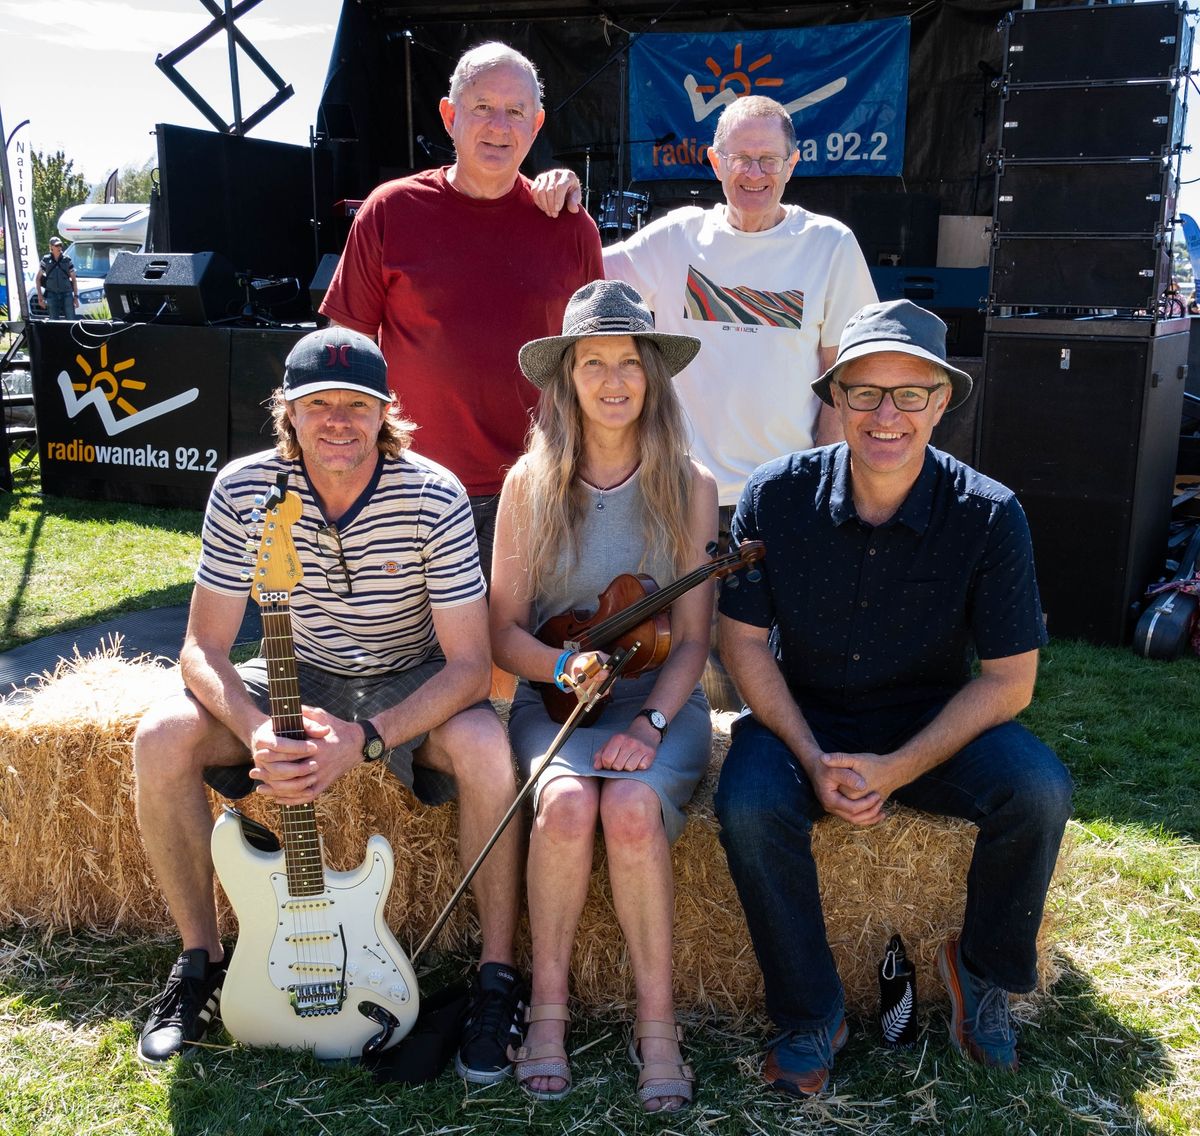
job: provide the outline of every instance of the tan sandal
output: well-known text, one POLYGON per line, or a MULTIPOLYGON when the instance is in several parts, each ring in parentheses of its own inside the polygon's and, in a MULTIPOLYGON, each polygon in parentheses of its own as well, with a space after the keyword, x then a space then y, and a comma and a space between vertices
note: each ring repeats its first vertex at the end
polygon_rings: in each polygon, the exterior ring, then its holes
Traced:
POLYGON ((534 1100, 543 1101, 562 1100, 572 1089, 572 1074, 565 1045, 570 1019, 568 1006, 561 1004, 544 1004, 527 1007, 525 1019, 527 1025, 543 1021, 559 1021, 566 1024, 562 1043, 547 1042, 532 1046, 523 1045, 514 1051, 510 1046, 509 1057, 514 1065, 514 1074, 520 1088, 534 1100), (566 1082, 561 1090, 534 1090, 528 1083, 537 1077, 556 1077, 566 1082))
POLYGON ((687 1063, 661 1062, 645 1063, 640 1056, 640 1042, 647 1038, 676 1041, 681 1044, 683 1040, 683 1029, 677 1023, 648 1020, 636 1022, 628 1050, 630 1060, 640 1071, 637 1083, 637 1094, 644 1110, 648 1113, 681 1111, 692 1103, 695 1077, 692 1068, 687 1063), (663 1106, 653 1111, 647 1107, 649 1100, 670 1098, 681 1097, 684 1103, 676 1107, 663 1106))

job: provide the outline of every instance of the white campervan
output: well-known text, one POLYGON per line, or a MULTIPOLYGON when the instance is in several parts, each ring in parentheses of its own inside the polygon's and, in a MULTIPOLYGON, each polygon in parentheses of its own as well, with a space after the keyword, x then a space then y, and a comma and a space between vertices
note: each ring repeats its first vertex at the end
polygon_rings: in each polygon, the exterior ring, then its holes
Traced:
MULTIPOLYGON (((104 282, 114 258, 121 250, 136 253, 145 250, 150 212, 148 204, 80 204, 66 209, 58 221, 58 232, 68 244, 66 252, 73 262, 78 283, 79 303, 75 314, 80 318, 107 318, 109 314, 105 301, 104 282)), ((30 298, 30 312, 40 316, 44 310, 37 308, 35 289, 30 298)))

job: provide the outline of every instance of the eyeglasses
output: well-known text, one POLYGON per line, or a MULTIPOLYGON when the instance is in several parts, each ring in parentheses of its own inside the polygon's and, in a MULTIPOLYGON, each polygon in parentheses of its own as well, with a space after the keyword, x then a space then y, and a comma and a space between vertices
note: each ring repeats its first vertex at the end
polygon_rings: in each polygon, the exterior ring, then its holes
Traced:
POLYGON ((837 385, 845 394, 847 403, 852 410, 868 412, 876 410, 881 404, 885 395, 890 395, 893 403, 897 410, 905 412, 923 412, 927 407, 933 392, 949 385, 944 382, 930 386, 903 386, 888 388, 866 385, 857 385, 849 386, 839 381, 837 385))
POLYGON ((344 555, 338 531, 334 524, 318 526, 316 532, 318 550, 325 555, 336 557, 337 563, 333 568, 323 569, 328 587, 336 595, 341 597, 353 595, 350 571, 344 555))
POLYGON ((720 156, 732 172, 739 174, 749 172, 752 167, 757 165, 762 175, 772 176, 781 172, 786 164, 788 158, 775 155, 766 155, 759 157, 752 157, 746 154, 725 154, 718 152, 720 156))

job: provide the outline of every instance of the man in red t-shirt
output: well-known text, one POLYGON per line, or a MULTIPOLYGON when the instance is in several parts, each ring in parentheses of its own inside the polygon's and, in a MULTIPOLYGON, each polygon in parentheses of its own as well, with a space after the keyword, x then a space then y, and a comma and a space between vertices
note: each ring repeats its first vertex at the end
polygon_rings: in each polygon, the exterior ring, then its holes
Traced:
POLYGON ((604 276, 599 237, 594 221, 583 211, 555 221, 539 210, 519 169, 544 121, 540 80, 532 62, 502 43, 488 43, 468 51, 458 62, 439 112, 455 147, 455 164, 386 183, 373 191, 357 213, 346 247, 320 310, 333 321, 378 339, 388 363, 389 381, 406 415, 419 425, 416 448, 457 475, 470 494, 484 572, 489 573, 495 509, 504 473, 522 451, 537 392, 521 375, 516 356, 523 342, 558 334, 566 302, 579 286, 604 276))

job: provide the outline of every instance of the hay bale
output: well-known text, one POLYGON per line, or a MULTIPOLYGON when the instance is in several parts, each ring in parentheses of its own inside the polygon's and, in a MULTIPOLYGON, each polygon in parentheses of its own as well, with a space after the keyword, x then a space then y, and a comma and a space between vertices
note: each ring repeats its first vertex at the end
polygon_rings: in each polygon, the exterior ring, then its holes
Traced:
MULTIPOLYGON (((171 932, 173 925, 147 864, 134 817, 130 749, 136 723, 150 702, 178 688, 178 673, 110 654, 72 662, 34 688, 25 702, 0 708, 0 921, 49 928, 171 932)), ((933 964, 937 944, 961 925, 966 873, 975 837, 975 826, 895 808, 881 824, 864 830, 830 817, 815 826, 813 844, 822 886, 827 929, 852 1012, 873 1013, 877 999, 875 967, 890 933, 900 931, 917 966, 919 996, 930 1003, 946 998, 933 964)), ((714 747, 709 769, 689 809, 690 820, 674 851, 676 887, 675 984, 679 1009, 737 1019, 763 1008, 761 978, 717 834, 711 799, 727 745, 730 715, 714 715, 714 747)), ((410 951, 426 932, 461 878, 456 845, 457 807, 426 808, 381 768, 360 766, 317 803, 328 864, 349 869, 362 860, 366 835, 381 831, 394 847, 397 872, 386 915, 400 942, 410 951)), ((581 1003, 592 1008, 634 1001, 627 951, 613 911, 602 843, 598 840, 596 864, 573 956, 573 990, 581 1003)), ((439 937, 438 948, 466 951, 477 937, 473 904, 463 901, 439 937)), ((264 797, 244 801, 244 812, 277 829, 275 805, 264 797)), ((1041 951, 1041 986, 1051 978, 1048 951, 1041 951)), ((222 927, 232 934, 236 927, 222 896, 222 927)))

